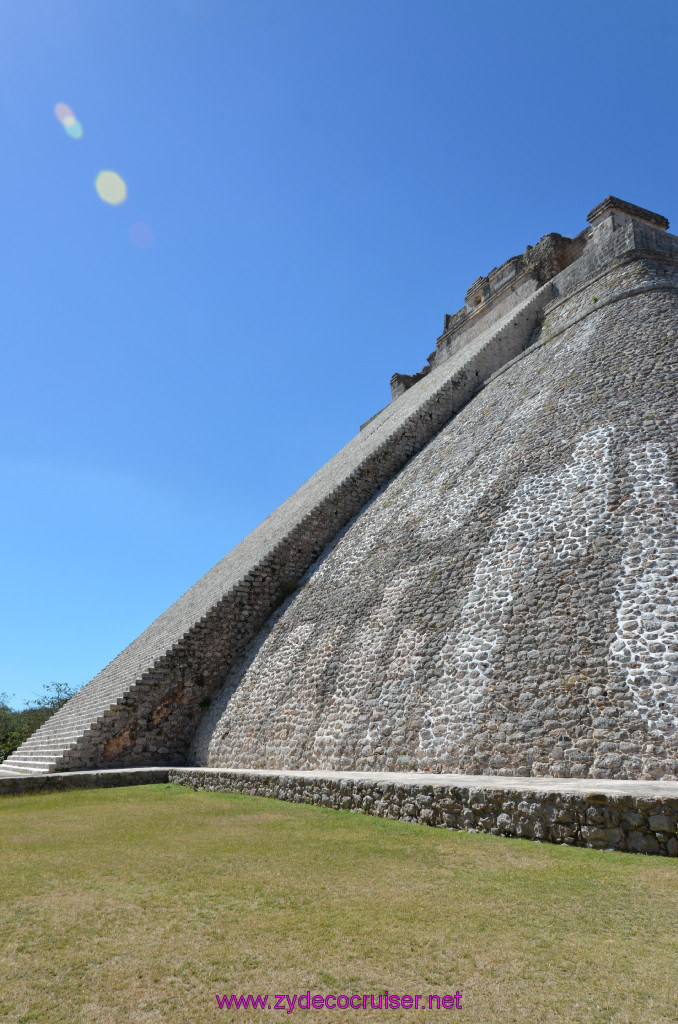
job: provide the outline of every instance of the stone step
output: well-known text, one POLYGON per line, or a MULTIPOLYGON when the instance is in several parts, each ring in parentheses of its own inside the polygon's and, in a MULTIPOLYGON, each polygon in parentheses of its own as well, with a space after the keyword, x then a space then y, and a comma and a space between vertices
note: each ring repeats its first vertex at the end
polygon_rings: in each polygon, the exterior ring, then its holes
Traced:
POLYGON ((37 742, 48 742, 54 739, 63 740, 61 739, 74 738, 82 733, 82 729, 91 727, 92 722, 88 722, 86 725, 52 730, 40 730, 35 732, 25 741, 26 743, 37 742))
MULTIPOLYGON (((12 763, 18 760, 27 759, 33 761, 52 760, 59 755, 56 751, 48 751, 38 752, 29 750, 25 750, 20 747, 7 758, 5 764, 12 763)), ((59 746, 58 750, 64 749, 59 746)))
POLYGON ((99 727, 106 719, 107 715, 126 702, 137 689, 140 696, 152 689, 153 683, 141 683, 138 677, 131 683, 128 679, 121 688, 119 684, 112 683, 102 692, 96 692, 91 696, 82 694, 56 712, 3 763, 5 774, 49 773, 55 770, 59 771, 68 765, 69 755, 74 750, 85 750, 93 743, 97 742, 99 727))
POLYGON ((96 718, 93 712, 91 715, 80 716, 72 721, 58 721, 51 718, 22 743, 21 750, 32 751, 42 748, 68 747, 82 740, 85 735, 97 734, 98 728, 104 720, 103 714, 96 718))
POLYGON ((28 762, 32 764, 49 764, 54 763, 59 760, 59 754, 43 755, 36 755, 17 751, 17 752, 9 757, 4 763, 7 768, 12 768, 16 765, 24 762, 28 762))
POLYGON ((13 764, 17 759, 27 759, 31 761, 52 761, 72 757, 74 751, 69 747, 58 747, 51 750, 38 751, 30 750, 19 750, 10 757, 13 764))
POLYGON ((53 722, 49 720, 40 727, 33 735, 61 735, 76 731, 85 727, 91 727, 92 724, 103 721, 104 716, 101 712, 97 717, 94 709, 91 715, 85 715, 81 717, 70 719, 64 719, 57 722, 53 722))
POLYGON ((48 743, 54 740, 59 741, 66 740, 70 738, 74 739, 80 734, 76 728, 51 733, 35 733, 24 742, 29 743, 48 743))
POLYGON ((29 761, 20 763, 12 764, 10 773, 5 770, 8 773, 20 775, 29 774, 49 774, 57 768, 56 761, 47 764, 41 763, 33 763, 29 761))
POLYGON ((24 741, 24 745, 48 745, 56 743, 59 744, 70 739, 74 742, 77 737, 75 730, 71 730, 68 734, 54 736, 46 734, 34 734, 24 741))
POLYGON ((48 753, 68 747, 73 750, 77 745, 74 739, 70 744, 66 742, 57 742, 31 743, 28 741, 22 745, 22 752, 27 753, 48 753))
POLYGON ((131 691, 128 683, 121 693, 119 687, 111 687, 110 691, 77 700, 74 707, 66 705, 51 717, 3 763, 2 770, 6 776, 13 774, 44 774, 63 769, 68 763, 70 753, 87 745, 87 739, 83 745, 83 738, 96 739, 98 727, 105 719, 106 714, 123 703, 131 691))
POLYGON ((22 760, 29 760, 36 763, 45 762, 52 762, 58 758, 58 754, 53 753, 41 753, 18 751, 7 759, 7 763, 13 764, 22 760))

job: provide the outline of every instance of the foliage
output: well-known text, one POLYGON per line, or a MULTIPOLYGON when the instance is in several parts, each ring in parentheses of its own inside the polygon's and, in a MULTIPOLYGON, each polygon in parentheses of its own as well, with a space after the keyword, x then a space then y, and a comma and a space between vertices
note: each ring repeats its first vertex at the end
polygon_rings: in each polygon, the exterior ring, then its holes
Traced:
POLYGON ((9 703, 12 697, 5 693, 0 693, 0 763, 4 760, 64 704, 76 691, 67 684, 53 682, 43 686, 44 694, 36 696, 34 701, 26 703, 23 709, 13 709, 9 703))

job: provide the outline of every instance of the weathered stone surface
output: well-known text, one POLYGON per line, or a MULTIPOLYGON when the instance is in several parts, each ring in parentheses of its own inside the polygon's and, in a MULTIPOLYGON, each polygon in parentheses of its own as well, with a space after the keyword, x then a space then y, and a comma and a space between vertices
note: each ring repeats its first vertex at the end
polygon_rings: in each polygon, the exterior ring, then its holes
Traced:
MULTIPOLYGON (((593 233, 606 231, 604 215, 619 212, 620 224, 610 235, 607 264, 595 247, 556 277, 537 343, 495 377, 367 506, 304 577, 296 594, 254 639, 201 722, 192 752, 199 763, 232 767, 406 770, 590 778, 676 778, 678 750, 678 500, 676 491, 678 263, 661 248, 649 253, 662 232, 609 206, 593 218, 593 233)), ((616 816, 589 824, 617 828, 616 816)))
POLYGON ((169 781, 196 789, 240 793, 315 804, 432 826, 466 830, 572 845, 674 857, 678 855, 678 783, 641 783, 605 782, 597 792, 590 792, 582 782, 539 779, 533 781, 534 788, 525 788, 523 779, 459 776, 365 772, 280 772, 237 769, 169 768, 169 781), (597 816, 603 821, 621 820, 619 827, 586 824, 597 816), (652 822, 670 826, 665 830, 654 829, 652 822), (625 827, 622 822, 633 818, 634 826, 625 827), (661 807, 661 822, 657 822, 657 806, 661 807), (662 793, 659 805, 657 791, 662 793))
MULTIPOLYGON (((198 762, 251 768, 402 769, 568 779, 676 778, 678 746, 678 498, 676 491, 678 284, 678 239, 665 233, 666 219, 610 197, 590 213, 590 225, 574 240, 547 235, 537 247, 473 283, 463 317, 451 318, 426 374, 365 425, 360 434, 53 717, 7 764, 17 772, 128 764, 185 763, 189 751, 198 762)), ((589 827, 602 843, 631 826, 632 806, 602 813, 593 800, 583 821, 573 804, 553 802, 544 820, 536 820, 527 800, 527 808, 493 809, 493 829, 503 813, 519 835, 557 829, 565 842, 589 827)), ((446 817, 476 823, 489 815, 483 805, 446 809, 446 817)), ((433 809, 419 804, 406 813, 414 820, 433 809)), ((646 834, 640 821, 630 831, 646 834)))
POLYGON ((168 782, 168 767, 144 767, 140 768, 113 769, 93 771, 79 771, 25 775, 6 777, 0 774, 0 796, 20 795, 30 793, 79 789, 124 787, 131 785, 143 785, 168 782))

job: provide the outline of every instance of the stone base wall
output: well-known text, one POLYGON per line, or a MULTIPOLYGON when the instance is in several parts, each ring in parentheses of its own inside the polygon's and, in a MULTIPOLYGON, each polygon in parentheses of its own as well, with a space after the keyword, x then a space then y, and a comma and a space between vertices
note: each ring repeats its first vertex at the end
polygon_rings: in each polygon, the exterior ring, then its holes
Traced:
POLYGON ((471 785, 424 778, 420 781, 389 780, 315 773, 275 773, 184 768, 169 768, 168 781, 200 790, 247 794, 359 812, 412 823, 579 846, 674 857, 678 856, 678 785, 672 796, 638 795, 628 792, 563 792, 554 787, 517 789, 497 780, 497 784, 471 785))
POLYGON ((144 767, 112 770, 63 772, 39 775, 5 776, 0 772, 0 796, 12 796, 59 791, 71 791, 77 789, 112 788, 163 783, 168 781, 168 767, 144 767))

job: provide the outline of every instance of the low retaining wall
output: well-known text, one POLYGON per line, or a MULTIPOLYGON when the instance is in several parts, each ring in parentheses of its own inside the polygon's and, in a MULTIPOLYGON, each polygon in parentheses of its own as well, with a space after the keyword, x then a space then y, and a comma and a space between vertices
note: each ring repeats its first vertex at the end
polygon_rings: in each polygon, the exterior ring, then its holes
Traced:
POLYGON ((113 787, 168 782, 202 790, 270 797, 297 803, 308 803, 427 825, 595 848, 676 857, 678 853, 678 783, 534 778, 511 777, 352 772, 296 772, 178 767, 147 767, 143 768, 71 772, 0 778, 0 796, 51 791, 113 787))
POLYGON ((561 779, 505 777, 352 772, 273 772, 231 769, 169 768, 168 781, 195 789, 247 794, 349 810, 426 825, 581 846, 674 857, 678 855, 678 783, 561 779))
POLYGON ((123 769, 54 773, 47 775, 21 775, 0 777, 0 796, 64 790, 119 787, 125 786, 167 782, 169 768, 165 767, 144 767, 123 769))

